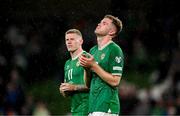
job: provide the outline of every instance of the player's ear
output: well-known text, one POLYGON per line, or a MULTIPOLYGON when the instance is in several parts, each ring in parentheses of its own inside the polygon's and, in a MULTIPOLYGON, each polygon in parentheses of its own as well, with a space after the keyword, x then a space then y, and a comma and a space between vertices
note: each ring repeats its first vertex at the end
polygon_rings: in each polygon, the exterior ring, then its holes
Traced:
POLYGON ((109 32, 110 37, 111 36, 114 36, 116 32, 114 29, 111 29, 109 32))
POLYGON ((109 32, 109 35, 113 37, 114 36, 116 35, 117 30, 115 26, 116 25, 111 25, 109 32))
POLYGON ((81 46, 83 43, 83 39, 80 39, 81 46))

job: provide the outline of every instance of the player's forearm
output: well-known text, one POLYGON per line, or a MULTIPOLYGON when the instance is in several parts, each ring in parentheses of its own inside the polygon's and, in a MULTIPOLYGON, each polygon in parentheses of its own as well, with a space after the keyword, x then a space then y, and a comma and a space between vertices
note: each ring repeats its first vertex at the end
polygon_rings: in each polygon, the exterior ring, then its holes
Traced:
POLYGON ((111 74, 107 72, 103 69, 97 64, 95 64, 91 67, 91 71, 92 70, 102 79, 107 83, 112 86, 118 86, 120 81, 120 77, 118 76, 116 76, 116 77, 111 74))
POLYGON ((89 88, 85 85, 75 85, 74 91, 78 91, 85 92, 89 91, 89 88))
POLYGON ((88 89, 89 88, 90 88, 91 77, 91 73, 89 69, 85 69, 84 72, 84 77, 85 83, 88 89))

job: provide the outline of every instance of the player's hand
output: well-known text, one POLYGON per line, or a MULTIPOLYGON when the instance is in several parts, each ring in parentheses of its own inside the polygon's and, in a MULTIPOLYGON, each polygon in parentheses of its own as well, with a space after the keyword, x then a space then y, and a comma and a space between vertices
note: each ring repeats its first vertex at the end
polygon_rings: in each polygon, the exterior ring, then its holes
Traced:
POLYGON ((76 86, 74 84, 66 83, 62 83, 60 86, 60 91, 66 92, 67 91, 75 91, 76 90, 76 86))
POLYGON ((60 93, 65 97, 68 95, 65 94, 65 90, 64 92, 61 85, 60 84, 59 89, 60 93))
POLYGON ((84 54, 82 54, 79 58, 79 62, 82 67, 83 65, 83 67, 91 69, 94 64, 95 63, 96 63, 93 56, 90 54, 88 54, 88 56, 84 54))

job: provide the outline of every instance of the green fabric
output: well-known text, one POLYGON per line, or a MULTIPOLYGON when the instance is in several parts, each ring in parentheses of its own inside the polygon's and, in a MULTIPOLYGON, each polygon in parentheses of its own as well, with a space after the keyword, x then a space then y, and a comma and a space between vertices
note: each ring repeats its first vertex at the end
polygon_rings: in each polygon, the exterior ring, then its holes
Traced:
MULTIPOLYGON (((74 59, 70 59, 67 61, 66 61, 64 69, 65 73, 65 76, 64 81, 68 83, 74 84, 78 84, 82 85, 85 84, 84 79, 84 71, 83 67, 80 66, 78 60, 78 58, 74 59)), ((71 111, 73 115, 78 114, 87 115, 88 113, 88 98, 89 94, 86 92, 72 92, 70 98, 71 96, 71 111)))
MULTIPOLYGON (((113 114, 119 114, 120 110, 120 104, 118 94, 118 89, 117 87, 113 87, 109 85, 101 79, 98 75, 93 72, 93 76, 92 77, 90 90, 89 103, 89 112, 110 112, 113 114)), ((93 47, 90 51, 90 52, 94 57, 94 58, 99 65, 106 71, 114 75, 117 75, 122 76, 124 60, 124 57, 121 49, 118 45, 113 42, 111 42, 105 47, 101 50, 98 49, 98 46, 93 47)))

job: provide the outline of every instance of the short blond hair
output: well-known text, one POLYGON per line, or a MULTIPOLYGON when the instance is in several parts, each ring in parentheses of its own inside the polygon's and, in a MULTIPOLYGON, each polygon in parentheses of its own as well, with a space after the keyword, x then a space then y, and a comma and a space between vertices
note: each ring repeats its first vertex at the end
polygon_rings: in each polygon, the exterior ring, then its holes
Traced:
POLYGON ((123 27, 122 22, 118 17, 115 17, 111 15, 105 15, 104 18, 108 18, 112 20, 112 22, 115 26, 117 30, 115 34, 115 36, 116 36, 121 32, 123 27))
POLYGON ((82 33, 77 29, 68 29, 70 30, 66 31, 65 35, 71 33, 75 33, 80 36, 82 37, 82 33))

